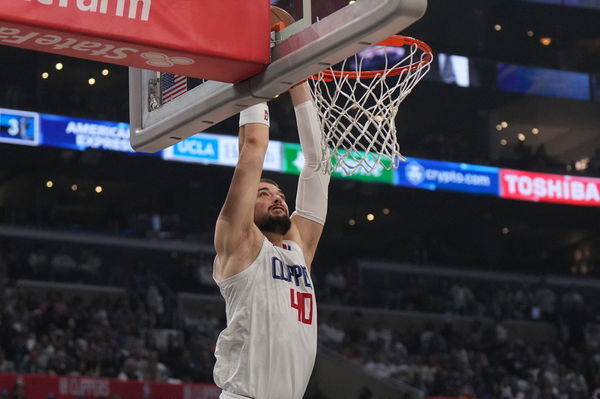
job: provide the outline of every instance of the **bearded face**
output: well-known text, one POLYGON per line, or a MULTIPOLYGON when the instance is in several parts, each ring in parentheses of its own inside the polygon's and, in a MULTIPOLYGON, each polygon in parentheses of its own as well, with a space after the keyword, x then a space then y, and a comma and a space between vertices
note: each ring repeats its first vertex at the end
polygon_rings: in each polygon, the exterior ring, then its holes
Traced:
POLYGON ((291 221, 289 216, 285 215, 281 216, 268 216, 260 220, 255 220, 256 224, 261 231, 274 233, 284 235, 288 232, 291 227, 291 221))
POLYGON ((289 215, 289 210, 285 200, 285 196, 279 187, 273 184, 265 182, 261 182, 257 194, 257 199, 255 205, 254 220, 256 225, 261 231, 284 235, 288 232, 291 226, 291 221, 289 215))

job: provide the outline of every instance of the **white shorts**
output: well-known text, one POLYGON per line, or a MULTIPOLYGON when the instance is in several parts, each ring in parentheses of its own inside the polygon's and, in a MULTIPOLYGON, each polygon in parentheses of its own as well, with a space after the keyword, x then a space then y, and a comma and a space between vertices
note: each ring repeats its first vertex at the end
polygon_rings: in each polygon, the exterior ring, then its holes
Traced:
POLYGON ((223 390, 220 396, 219 395, 219 399, 254 399, 249 397, 239 395, 225 391, 223 390))

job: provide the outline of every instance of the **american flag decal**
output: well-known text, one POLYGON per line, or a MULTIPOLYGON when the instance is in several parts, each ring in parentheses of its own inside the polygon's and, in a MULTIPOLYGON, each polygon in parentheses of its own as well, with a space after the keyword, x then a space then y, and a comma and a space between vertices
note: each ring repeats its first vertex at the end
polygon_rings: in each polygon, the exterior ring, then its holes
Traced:
POLYGON ((160 87, 161 91, 162 105, 184 94, 187 90, 187 77, 182 75, 178 75, 167 73, 161 73, 160 80, 160 87))

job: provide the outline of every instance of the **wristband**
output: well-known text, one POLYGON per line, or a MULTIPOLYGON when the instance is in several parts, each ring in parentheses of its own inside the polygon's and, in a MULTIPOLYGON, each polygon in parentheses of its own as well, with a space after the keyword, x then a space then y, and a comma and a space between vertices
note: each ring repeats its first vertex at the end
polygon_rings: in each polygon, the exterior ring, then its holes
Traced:
POLYGON ((240 127, 250 123, 260 123, 265 125, 270 126, 269 110, 267 103, 259 103, 248 108, 240 112, 239 125, 240 127))

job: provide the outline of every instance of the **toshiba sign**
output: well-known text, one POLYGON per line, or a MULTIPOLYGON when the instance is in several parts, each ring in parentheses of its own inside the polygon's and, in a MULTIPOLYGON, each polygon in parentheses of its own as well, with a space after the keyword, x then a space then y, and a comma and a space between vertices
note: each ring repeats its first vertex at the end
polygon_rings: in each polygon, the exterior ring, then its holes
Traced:
POLYGON ((500 169, 501 193, 501 197, 528 201, 550 202, 577 205, 600 206, 600 179, 563 175, 547 174, 504 169, 500 169))

